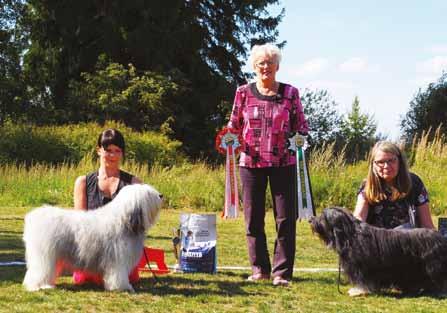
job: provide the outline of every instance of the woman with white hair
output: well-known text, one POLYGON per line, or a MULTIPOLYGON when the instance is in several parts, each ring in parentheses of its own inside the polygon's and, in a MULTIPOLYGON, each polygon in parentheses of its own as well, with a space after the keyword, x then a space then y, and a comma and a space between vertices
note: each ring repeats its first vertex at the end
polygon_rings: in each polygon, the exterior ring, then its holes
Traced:
POLYGON ((281 59, 280 50, 274 45, 268 44, 254 46, 251 50, 250 61, 255 74, 255 81, 239 87, 236 92, 232 112, 228 126, 242 133, 243 145, 239 162, 243 193, 243 202, 249 258, 252 268, 252 274, 247 280, 254 281, 269 279, 273 276, 273 285, 287 286, 292 277, 295 253, 296 219, 295 196, 296 158, 294 151, 288 150, 289 138, 297 132, 306 135, 308 131, 308 125, 303 112, 298 89, 288 84, 277 82, 276 77, 281 59), (265 211, 266 184, 270 184, 277 235, 273 256, 273 268, 270 261, 264 227, 265 211))

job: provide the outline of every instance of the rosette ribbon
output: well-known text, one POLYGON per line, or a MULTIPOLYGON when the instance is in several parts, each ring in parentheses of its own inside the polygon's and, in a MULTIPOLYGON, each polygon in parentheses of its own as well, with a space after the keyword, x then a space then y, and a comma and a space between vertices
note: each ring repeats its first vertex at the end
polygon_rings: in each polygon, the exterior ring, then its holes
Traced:
POLYGON ((299 220, 304 219, 308 219, 313 216, 315 216, 315 209, 313 201, 311 182, 305 152, 308 146, 306 139, 306 137, 301 135, 297 133, 293 137, 289 138, 289 149, 295 152, 296 156, 297 196, 297 217, 299 220))
POLYGON ((240 134, 236 130, 229 128, 224 128, 217 134, 215 144, 218 152, 226 155, 225 178, 225 205, 222 214, 222 218, 236 218, 238 214, 239 203, 238 188, 236 170, 236 154, 240 151, 242 139, 240 134))

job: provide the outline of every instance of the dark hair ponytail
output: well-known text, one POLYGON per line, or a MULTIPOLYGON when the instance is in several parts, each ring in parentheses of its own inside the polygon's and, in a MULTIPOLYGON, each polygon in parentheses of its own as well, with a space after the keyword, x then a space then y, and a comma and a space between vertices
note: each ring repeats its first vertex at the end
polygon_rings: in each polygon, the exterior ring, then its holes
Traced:
POLYGON ((124 157, 125 153, 125 143, 124 138, 120 131, 119 131, 115 129, 108 129, 106 130, 105 130, 99 135, 97 143, 97 147, 100 148, 106 148, 111 144, 115 145, 121 149, 124 157))

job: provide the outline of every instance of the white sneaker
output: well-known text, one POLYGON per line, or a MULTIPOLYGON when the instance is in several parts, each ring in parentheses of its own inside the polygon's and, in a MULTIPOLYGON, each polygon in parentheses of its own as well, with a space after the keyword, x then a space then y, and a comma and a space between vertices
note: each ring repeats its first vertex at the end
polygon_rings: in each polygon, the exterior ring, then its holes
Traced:
POLYGON ((348 292, 349 296, 354 297, 360 296, 364 296, 370 293, 369 292, 369 291, 359 286, 355 286, 351 288, 350 288, 348 292))

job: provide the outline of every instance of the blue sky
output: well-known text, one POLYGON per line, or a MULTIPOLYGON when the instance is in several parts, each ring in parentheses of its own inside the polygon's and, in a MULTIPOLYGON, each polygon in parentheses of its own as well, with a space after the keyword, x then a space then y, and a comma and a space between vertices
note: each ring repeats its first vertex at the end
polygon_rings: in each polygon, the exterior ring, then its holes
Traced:
POLYGON ((409 108, 409 103, 419 89, 425 89, 430 82, 436 81, 447 68, 447 0, 410 0, 332 1, 315 0, 311 1, 283 0, 279 7, 271 7, 273 13, 280 7, 285 7, 285 16, 279 27, 279 41, 286 40, 287 44, 283 50, 283 57, 277 77, 279 81, 290 83, 301 89, 327 89, 338 104, 339 111, 344 114, 348 112, 355 96, 359 97, 362 112, 373 115, 378 124, 378 132, 388 135, 390 139, 396 140, 400 133, 399 122, 409 108))

